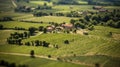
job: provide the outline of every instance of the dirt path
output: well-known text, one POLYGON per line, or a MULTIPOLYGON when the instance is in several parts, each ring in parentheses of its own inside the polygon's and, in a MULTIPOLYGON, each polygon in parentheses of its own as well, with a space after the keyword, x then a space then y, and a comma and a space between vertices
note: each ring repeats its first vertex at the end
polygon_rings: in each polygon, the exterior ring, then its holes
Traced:
MULTIPOLYGON (((15 55, 22 56, 26 56, 30 57, 30 54, 26 54, 16 53, 12 53, 4 52, 0 52, 0 54, 15 55)), ((89 66, 93 67, 93 65, 84 63, 82 62, 75 61, 71 61, 67 60, 69 61, 65 61, 66 62, 77 64, 89 66)), ((57 61, 57 58, 49 58, 46 56, 35 55, 35 57, 47 59, 57 61)), ((63 61, 63 62, 64 62, 64 61, 63 61)))
POLYGON ((16 2, 15 4, 14 0, 11 0, 12 3, 15 8, 17 7, 16 2))

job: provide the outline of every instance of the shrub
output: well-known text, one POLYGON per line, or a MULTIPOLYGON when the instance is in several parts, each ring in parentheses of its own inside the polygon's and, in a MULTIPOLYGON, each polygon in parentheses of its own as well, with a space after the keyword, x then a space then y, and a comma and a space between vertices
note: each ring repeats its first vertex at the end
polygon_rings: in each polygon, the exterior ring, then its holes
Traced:
POLYGON ((64 44, 69 44, 69 42, 70 41, 66 40, 65 39, 64 44))

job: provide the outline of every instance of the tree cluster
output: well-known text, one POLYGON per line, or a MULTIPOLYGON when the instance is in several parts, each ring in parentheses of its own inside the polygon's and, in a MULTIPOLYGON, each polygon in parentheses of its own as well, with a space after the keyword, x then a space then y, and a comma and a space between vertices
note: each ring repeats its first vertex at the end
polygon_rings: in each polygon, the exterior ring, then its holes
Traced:
POLYGON ((82 28, 83 29, 93 26, 89 24, 91 23, 85 19, 80 19, 76 20, 72 19, 71 18, 70 23, 73 24, 76 29, 82 28))
POLYGON ((81 14, 77 11, 72 11, 68 13, 59 13, 61 12, 57 13, 52 13, 51 11, 51 13, 39 11, 40 12, 35 12, 34 11, 33 16, 39 17, 44 16, 60 16, 73 17, 81 17, 81 14))
POLYGON ((25 41, 25 45, 28 46, 38 46, 49 47, 50 43, 49 43, 45 41, 34 40, 36 41, 26 42, 25 41))
POLYGON ((92 16, 88 18, 93 21, 90 22, 93 22, 91 23, 95 25, 100 24, 106 26, 114 27, 115 28, 120 28, 120 20, 119 22, 120 18, 119 20, 120 14, 120 10, 118 9, 114 9, 114 10, 110 12, 98 13, 91 15, 92 16))
POLYGON ((0 17, 0 22, 9 21, 13 21, 12 17, 2 17, 1 19, 0 17))
POLYGON ((119 16, 120 18, 120 11, 119 13, 120 10, 118 9, 114 9, 113 11, 109 12, 103 12, 91 13, 91 15, 86 15, 82 18, 78 20, 71 19, 70 22, 70 23, 74 25, 75 28, 83 28, 81 29, 88 28, 89 30, 93 30, 94 29, 94 25, 101 25, 108 26, 116 28, 120 28, 120 21, 119 16))
POLYGON ((39 5, 38 6, 36 9, 38 10, 49 9, 49 10, 53 8, 51 6, 47 6, 47 2, 46 4, 45 2, 43 6, 39 5))
POLYGON ((71 11, 69 14, 68 12, 66 16, 69 17, 81 17, 81 13, 80 15, 78 11, 71 11))
POLYGON ((17 65, 16 63, 9 63, 9 62, 4 60, 0 60, 0 66, 7 67, 27 67, 29 66, 24 64, 20 65, 22 64, 17 65))
POLYGON ((25 30, 25 28, 20 27, 16 27, 13 29, 18 30, 25 30))
POLYGON ((89 5, 113 5, 120 6, 119 2, 120 2, 119 0, 99 0, 101 1, 95 0, 87 0, 89 5))
POLYGON ((22 45, 22 39, 29 38, 30 36, 28 32, 21 33, 15 32, 16 33, 11 33, 9 38, 7 38, 8 45, 9 44, 15 44, 22 45))
POLYGON ((17 7, 16 7, 14 11, 17 12, 32 12, 31 7, 27 6, 19 6, 17 7))

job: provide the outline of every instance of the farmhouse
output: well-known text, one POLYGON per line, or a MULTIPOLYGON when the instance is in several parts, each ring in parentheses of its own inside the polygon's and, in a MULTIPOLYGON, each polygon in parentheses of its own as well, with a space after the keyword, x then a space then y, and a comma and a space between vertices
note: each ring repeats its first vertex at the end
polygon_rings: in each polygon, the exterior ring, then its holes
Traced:
POLYGON ((62 24, 62 27, 65 29, 72 29, 73 28, 73 24, 62 24))
POLYGON ((47 26, 46 30, 47 28, 47 32, 52 32, 53 31, 55 27, 53 26, 47 26))

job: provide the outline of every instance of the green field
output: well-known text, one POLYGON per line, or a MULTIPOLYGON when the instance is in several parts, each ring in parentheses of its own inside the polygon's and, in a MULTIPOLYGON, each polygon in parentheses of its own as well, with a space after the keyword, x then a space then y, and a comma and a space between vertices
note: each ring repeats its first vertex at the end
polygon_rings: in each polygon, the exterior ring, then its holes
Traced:
POLYGON ((119 51, 120 49, 119 48, 115 48, 115 47, 119 47, 119 42, 120 44, 119 39, 120 41, 119 36, 120 35, 117 35, 118 39, 114 39, 114 37, 108 37, 109 31, 115 32, 113 33, 115 34, 120 34, 119 29, 117 29, 106 27, 100 26, 96 26, 96 30, 90 32, 88 36, 84 35, 76 34, 63 34, 65 33, 61 34, 58 33, 54 34, 43 34, 31 37, 27 39, 23 40, 23 42, 38 40, 44 41, 42 40, 44 40, 48 42, 52 45, 56 44, 57 45, 61 48, 57 49, 53 48, 37 47, 29 46, 30 47, 26 46, 22 46, 18 47, 20 46, 2 45, 0 47, 0 51, 10 52, 27 53, 32 49, 34 49, 36 53, 36 54, 41 55, 46 55, 46 56, 50 54, 50 55, 55 56, 67 56, 75 54, 80 55, 92 55, 96 54, 100 55, 99 54, 111 56, 119 57, 120 53, 119 55, 119 51), (66 40, 66 39, 70 41, 70 44, 68 45, 64 44, 64 40, 66 40), (20 50, 21 48, 25 48, 21 50, 20 50), (65 49, 67 50, 64 50, 65 49))
POLYGON ((39 28, 39 26, 48 26, 50 24, 45 24, 35 23, 31 23, 23 22, 15 21, 11 21, 9 22, 0 22, 0 25, 1 23, 4 27, 5 28, 12 28, 19 27, 27 29, 31 27, 39 28))
POLYGON ((11 0, 4 0, 6 1, 0 0, 0 14, 2 12, 13 11, 14 7, 12 4, 11 0))
POLYGON ((54 61, 40 58, 32 58, 24 56, 21 56, 9 55, 10 56, 6 55, 0 54, 0 60, 4 60, 10 62, 11 63, 15 62, 13 63, 16 63, 16 65, 23 64, 25 64, 29 66, 30 67, 54 67, 52 66, 59 67, 90 67, 88 66, 87 66, 75 64, 64 62, 58 61, 54 61), (23 62, 23 60, 24 60, 24 61, 23 62))
MULTIPOLYGON (((32 27, 39 28, 39 26, 43 26, 45 27, 51 24, 48 23, 50 22, 61 23, 65 22, 66 23, 70 23, 70 20, 73 19, 78 19, 82 18, 83 15, 80 16, 82 17, 74 18, 76 17, 57 16, 50 16, 34 17, 33 14, 34 11, 29 13, 21 12, 14 12, 14 7, 11 1, 12 0, 4 0, 6 1, 0 0, 0 18, 7 17, 13 17, 11 18, 15 21, 6 21, 4 22, 0 21, 0 25, 3 25, 3 28, 7 28, 7 29, 0 30, 0 52, 13 53, 29 54, 30 51, 33 50, 35 51, 35 55, 43 56, 44 57, 48 57, 48 55, 51 55, 52 58, 59 58, 63 61, 53 60, 51 60, 47 58, 34 58, 34 59, 27 56, 21 56, 0 54, 0 60, 5 60, 11 63, 14 62, 18 65, 19 64, 26 64, 30 67, 76 67, 89 67, 89 65, 93 65, 92 66, 96 63, 98 63, 102 66, 100 67, 118 67, 120 66, 119 61, 120 63, 120 29, 110 27, 106 26, 100 26, 98 25, 94 26, 94 30, 91 31, 87 29, 81 29, 88 31, 88 35, 83 35, 79 33, 74 34, 72 33, 66 34, 68 33, 49 33, 43 34, 45 33, 39 34, 42 32, 37 31, 36 35, 32 36, 29 37, 31 38, 23 39, 22 41, 23 45, 20 46, 15 44, 8 44, 6 41, 10 34, 16 32, 24 32, 29 29, 28 28, 32 27), (36 40, 49 42, 52 47, 34 46, 28 46, 24 45, 25 42, 29 42, 34 41, 36 40), (8 28, 11 28, 16 28, 14 27, 24 28, 27 30, 12 30, 8 28), (64 41, 67 40, 69 41, 69 44, 65 44, 64 41), (35 22, 39 22, 43 21, 43 23, 34 23, 30 22, 31 21, 35 22), (59 48, 58 49, 52 46, 57 45, 58 45, 59 48), (25 21, 29 21, 29 22, 21 22, 22 20, 25 21), (110 32, 112 32, 112 34, 110 37, 110 32), (86 65, 88 66, 83 66, 86 65)), ((30 3, 20 2, 16 2, 15 1, 16 5, 20 5, 31 6, 29 7, 35 8, 39 5, 44 5, 44 3, 47 3, 48 6, 52 6, 52 9, 46 10, 48 9, 42 10, 34 10, 37 11, 41 11, 50 13, 50 12, 54 13, 63 12, 61 13, 66 13, 72 11, 90 11, 95 12, 99 10, 94 10, 93 7, 95 5, 86 5, 88 4, 87 1, 76 0, 82 5, 58 5, 51 3, 53 2, 57 2, 59 0, 52 0, 52 2, 49 2, 42 0, 31 0, 30 3)), ((111 10, 115 9, 119 9, 119 6, 103 6, 103 8, 111 10)))
POLYGON ((101 67, 119 67, 120 66, 119 61, 120 63, 120 58, 119 57, 115 58, 117 57, 113 57, 102 55, 91 55, 89 56, 79 56, 73 57, 75 56, 70 57, 66 57, 63 59, 71 59, 72 61, 76 61, 77 59, 77 62, 85 62, 87 64, 92 64, 99 63, 101 67))
POLYGON ((46 1, 30 1, 30 3, 40 5, 44 5, 45 2, 48 6, 52 6, 53 5, 51 1, 50 3, 46 1))
POLYGON ((42 17, 32 17, 24 19, 22 20, 30 21, 34 21, 38 22, 41 21, 46 22, 50 22, 63 23, 64 22, 69 23, 71 19, 77 19, 79 18, 75 18, 63 17, 51 16, 44 16, 42 17))

